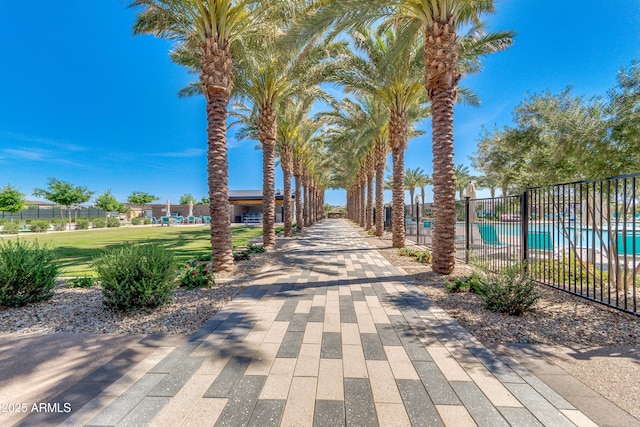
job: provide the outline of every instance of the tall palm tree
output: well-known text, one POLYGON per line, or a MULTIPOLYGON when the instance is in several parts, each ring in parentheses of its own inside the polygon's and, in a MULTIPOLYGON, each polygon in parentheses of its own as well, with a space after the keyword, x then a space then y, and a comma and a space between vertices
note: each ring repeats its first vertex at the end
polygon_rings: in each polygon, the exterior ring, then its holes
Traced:
MULTIPOLYGON (((331 152, 335 155, 335 160, 331 165, 334 172, 339 171, 343 174, 347 171, 347 175, 340 178, 343 182, 351 181, 350 173, 356 176, 363 166, 366 177, 366 185, 367 191, 364 217, 366 230, 373 226, 373 177, 379 173, 382 177, 386 160, 388 137, 388 110, 371 96, 358 97, 354 100, 347 98, 334 105, 334 109, 317 115, 324 124, 330 127, 326 132, 328 145, 332 148, 331 152), (358 160, 357 169, 352 165, 345 165, 345 163, 354 159, 358 160)), ((382 179, 377 179, 375 201, 377 212, 382 212, 383 204, 382 179)), ((383 231, 383 219, 382 215, 376 215, 376 229, 379 225, 379 236, 383 231)), ((334 174, 334 182, 338 179, 334 174)))
POLYGON ((293 152, 294 144, 300 136, 300 128, 310 109, 311 103, 306 104, 298 101, 285 104, 282 108, 282 113, 278 115, 278 137, 276 149, 278 153, 283 173, 283 193, 284 197, 283 204, 284 216, 283 220, 284 224, 284 237, 291 237, 293 234, 292 226, 293 220, 293 202, 291 190, 291 180, 293 173, 293 152))
POLYGON ((433 232, 433 270, 439 273, 451 274, 455 263, 455 180, 453 158, 453 106, 458 94, 458 84, 463 74, 479 71, 479 58, 484 55, 510 46, 513 32, 485 34, 479 25, 481 14, 494 12, 493 0, 370 0, 366 2, 337 0, 313 3, 313 12, 290 31, 289 40, 301 43, 311 40, 319 33, 329 31, 329 36, 334 36, 348 28, 374 23, 386 18, 405 27, 404 38, 406 44, 411 45, 422 33, 424 56, 424 86, 430 99, 432 110, 432 141, 434 197, 434 216, 439 225, 433 232), (459 28, 468 28, 471 24, 471 28, 465 37, 458 37, 459 28))
POLYGON ((408 143, 412 123, 428 114, 426 94, 422 85, 422 58, 417 44, 407 45, 402 43, 402 28, 396 27, 374 33, 361 27, 351 33, 353 44, 358 53, 347 56, 337 68, 334 79, 342 84, 348 89, 380 100, 389 113, 388 134, 392 154, 394 187, 392 193, 392 241, 394 247, 404 247, 405 241, 404 216, 404 153, 408 143))
POLYGON ((211 218, 211 230, 212 262, 214 271, 228 271, 233 269, 233 260, 228 206, 228 165, 226 140, 227 122, 227 109, 233 86, 233 52, 236 46, 244 37, 259 30, 265 15, 260 2, 255 0, 241 0, 232 2, 228 0, 134 0, 130 6, 141 9, 133 26, 134 34, 149 34, 178 41, 174 52, 182 52, 175 57, 180 57, 199 73, 199 85, 206 101, 208 144, 207 157, 208 163, 207 167, 211 218))
POLYGON ((263 205, 264 209, 263 230, 263 238, 264 246, 271 246, 275 244, 275 154, 277 137, 278 111, 284 103, 289 102, 295 97, 305 97, 311 99, 328 99, 326 95, 317 85, 321 81, 328 58, 333 56, 332 49, 342 49, 342 44, 324 44, 299 52, 286 48, 277 42, 282 32, 285 21, 282 15, 279 20, 273 20, 272 34, 266 33, 251 41, 255 46, 251 49, 252 55, 245 55, 238 61, 235 96, 244 101, 250 103, 257 112, 257 130, 263 153, 263 205))

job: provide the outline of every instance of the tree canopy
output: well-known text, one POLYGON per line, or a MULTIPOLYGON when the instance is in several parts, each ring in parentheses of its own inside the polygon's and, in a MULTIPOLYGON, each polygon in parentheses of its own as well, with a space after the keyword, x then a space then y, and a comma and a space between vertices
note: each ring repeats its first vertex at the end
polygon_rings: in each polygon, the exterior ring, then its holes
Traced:
POLYGON ((21 193, 17 188, 10 185, 7 185, 0 190, 0 211, 7 212, 13 214, 19 212, 23 210, 25 206, 25 194, 21 193))
POLYGON ((600 179, 611 176, 638 172, 640 160, 640 65, 635 60, 629 69, 623 68, 618 75, 618 84, 604 96, 586 97, 574 94, 573 88, 569 87, 556 95, 548 92, 529 96, 514 110, 513 119, 514 125, 483 132, 479 140, 478 147, 472 158, 474 168, 482 172, 482 180, 501 189, 504 194, 520 192, 526 187, 547 185, 589 179, 600 179))

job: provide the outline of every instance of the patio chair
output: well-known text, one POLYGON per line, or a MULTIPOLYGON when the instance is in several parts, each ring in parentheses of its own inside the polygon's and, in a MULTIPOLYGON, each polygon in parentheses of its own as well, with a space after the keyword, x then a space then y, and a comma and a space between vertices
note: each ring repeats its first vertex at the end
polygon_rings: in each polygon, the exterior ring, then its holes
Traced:
POLYGON ((166 225, 169 226, 170 224, 170 217, 166 216, 162 216, 160 219, 161 221, 160 225, 162 226, 166 225))
POLYGON ((550 233, 547 231, 528 231, 527 244, 528 249, 532 250, 553 251, 554 249, 553 242, 550 233))
POLYGON ((506 247, 508 243, 501 242, 497 233, 495 226, 490 224, 478 224, 478 229, 482 240, 484 244, 491 246, 502 247, 506 247))
POLYGON ((187 218, 187 222, 191 224, 195 223, 196 219, 195 216, 191 215, 190 214, 187 218))
POLYGON ((203 222, 206 224, 210 224, 211 220, 211 216, 203 216, 203 222))
POLYGON ((182 216, 176 216, 174 219, 176 224, 183 224, 184 222, 184 217, 182 216))
POLYGON ((617 253, 626 257, 640 257, 640 230, 636 230, 634 234, 630 229, 626 233, 618 232, 617 239, 617 253))
POLYGON ((162 223, 161 219, 155 218, 157 217, 152 217, 152 225, 162 225, 162 223))
POLYGON ((549 231, 537 230, 530 231, 527 234, 527 247, 530 257, 534 258, 538 257, 543 258, 552 257, 557 260, 559 256, 558 250, 554 246, 551 234, 549 231))

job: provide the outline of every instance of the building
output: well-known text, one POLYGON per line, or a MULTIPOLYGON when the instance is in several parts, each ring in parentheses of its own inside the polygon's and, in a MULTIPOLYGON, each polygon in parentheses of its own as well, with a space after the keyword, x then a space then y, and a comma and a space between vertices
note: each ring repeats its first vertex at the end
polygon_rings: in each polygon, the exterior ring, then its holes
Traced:
MULTIPOLYGON (((264 212, 263 205, 263 190, 229 190, 230 216, 231 223, 262 223, 262 217, 264 212)), ((276 190, 275 203, 276 201, 276 214, 275 222, 283 222, 284 214, 283 202, 284 196, 280 190, 276 190)))
MULTIPOLYGON (((263 213, 263 194, 262 190, 229 190, 229 216, 230 222, 235 223, 258 224, 262 223, 263 213)), ((151 215, 158 218, 167 215, 167 205, 168 205, 171 215, 176 215, 187 216, 189 211, 189 205, 156 204, 151 205, 151 215)), ((284 214, 283 202, 284 196, 280 190, 276 190, 276 215, 275 222, 283 222, 284 214)), ((203 215, 209 215, 209 205, 194 205, 192 208, 193 215, 198 216, 203 215)))

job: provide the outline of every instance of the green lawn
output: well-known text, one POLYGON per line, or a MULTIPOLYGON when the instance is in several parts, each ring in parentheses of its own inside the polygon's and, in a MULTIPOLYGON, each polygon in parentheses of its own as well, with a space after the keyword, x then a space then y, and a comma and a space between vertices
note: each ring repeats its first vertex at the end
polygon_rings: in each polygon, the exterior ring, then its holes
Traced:
MULTIPOLYGON (((141 226, 135 227, 109 228, 81 231, 50 233, 46 234, 20 234, 19 238, 24 241, 38 240, 38 242, 54 249, 62 267, 61 276, 74 276, 93 275, 94 271, 90 266, 91 260, 103 250, 125 243, 143 243, 147 242, 163 246, 173 250, 177 261, 184 262, 195 256, 210 252, 210 229, 206 227, 150 227, 141 226)), ((232 227, 232 241, 234 245, 247 245, 249 240, 262 235, 262 227, 247 227, 232 227)), ((5 239, 17 238, 6 236, 5 239)))

